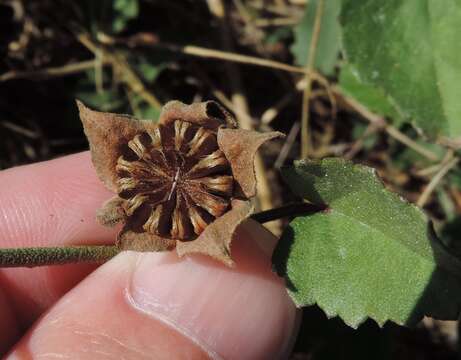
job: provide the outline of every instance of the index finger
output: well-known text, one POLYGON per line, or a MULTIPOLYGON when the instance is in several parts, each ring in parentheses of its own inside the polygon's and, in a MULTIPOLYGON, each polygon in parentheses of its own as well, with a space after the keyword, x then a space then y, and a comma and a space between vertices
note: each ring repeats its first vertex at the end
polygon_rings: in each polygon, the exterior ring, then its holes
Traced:
MULTIPOLYGON (((49 246, 114 243, 116 230, 102 227, 95 220, 95 211, 106 200, 113 195, 102 186, 91 164, 89 152, 85 152, 54 160, 15 168, 0 172, 0 230, 0 247, 49 246)), ((0 282, 22 325, 26 326, 30 323, 93 269, 95 265, 74 264, 68 265, 27 269, 0 269, 0 282)))

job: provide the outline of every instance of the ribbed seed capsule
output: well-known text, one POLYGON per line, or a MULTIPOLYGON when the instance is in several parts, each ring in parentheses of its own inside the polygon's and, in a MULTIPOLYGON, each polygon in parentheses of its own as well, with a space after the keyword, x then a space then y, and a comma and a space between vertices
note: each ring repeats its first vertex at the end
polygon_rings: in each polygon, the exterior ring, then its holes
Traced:
POLYGON ((228 211, 233 190, 233 179, 228 162, 223 152, 218 148, 216 134, 212 131, 181 120, 176 120, 166 125, 160 124, 156 129, 144 134, 136 134, 128 144, 128 153, 118 159, 116 169, 120 176, 118 182, 119 196, 125 200, 123 207, 128 218, 127 224, 136 232, 145 232, 185 241, 194 239, 217 217, 228 211), (131 161, 134 157, 138 160, 131 161))

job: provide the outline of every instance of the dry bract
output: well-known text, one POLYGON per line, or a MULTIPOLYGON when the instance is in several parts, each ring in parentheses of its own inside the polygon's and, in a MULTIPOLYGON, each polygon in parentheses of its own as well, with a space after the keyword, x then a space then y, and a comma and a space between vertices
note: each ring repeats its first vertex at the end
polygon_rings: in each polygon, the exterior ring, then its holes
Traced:
POLYGON ((173 100, 164 106, 158 123, 133 118, 129 116, 98 112, 89 109, 78 101, 80 115, 90 146, 93 162, 99 177, 108 188, 118 195, 107 201, 96 215, 102 225, 112 226, 119 222, 125 222, 117 240, 118 246, 125 250, 148 251, 157 251, 175 248, 180 256, 190 253, 201 253, 209 255, 231 266, 230 245, 235 228, 252 213, 252 208, 249 199, 255 195, 256 185, 253 162, 255 153, 261 144, 282 134, 275 132, 263 134, 236 128, 235 119, 217 103, 211 101, 187 105, 173 100))

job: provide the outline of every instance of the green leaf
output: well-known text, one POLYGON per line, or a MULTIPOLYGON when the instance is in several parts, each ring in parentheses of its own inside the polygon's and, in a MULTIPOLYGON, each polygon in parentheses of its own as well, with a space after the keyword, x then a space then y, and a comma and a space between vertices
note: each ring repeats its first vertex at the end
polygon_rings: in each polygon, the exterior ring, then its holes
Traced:
POLYGON ((140 114, 139 116, 140 118, 157 122, 160 116, 161 110, 162 109, 155 108, 147 104, 143 104, 140 108, 139 110, 140 114))
POLYGON ((103 111, 114 112, 122 106, 124 105, 124 101, 121 98, 117 92, 108 90, 101 93, 98 93, 93 90, 91 91, 78 91, 75 93, 75 97, 91 107, 103 111))
MULTIPOLYGON (((122 112, 126 110, 122 108, 126 102, 116 88, 106 85, 103 92, 97 92, 95 88, 96 75, 94 69, 93 69, 86 72, 86 76, 79 79, 74 90, 73 97, 82 101, 90 107, 101 111, 112 112, 122 112)), ((110 78, 110 73, 104 70, 103 71, 102 76, 104 85, 110 78)))
POLYGON ((139 12, 139 7, 138 0, 114 0, 113 5, 113 7, 118 13, 123 15, 124 17, 128 19, 137 17, 139 12))
POLYGON ((459 167, 455 167, 449 174, 449 184, 459 189, 461 189, 461 170, 459 167))
POLYGON ((173 60, 173 55, 159 51, 154 53, 147 56, 143 54, 131 54, 127 53, 126 56, 130 64, 134 69, 138 75, 142 78, 144 82, 149 83, 154 83, 157 78, 161 73, 161 72, 167 68, 167 64, 173 60))
POLYGON ((282 27, 277 27, 274 29, 268 29, 263 40, 266 45, 274 45, 280 43, 289 41, 290 38, 292 38, 293 34, 292 28, 287 26, 286 27, 280 26, 282 27))
POLYGON ((432 137, 439 135, 454 137, 461 137, 461 60, 458 49, 461 36, 461 4, 459 0, 436 1, 422 0, 391 0, 387 1, 371 0, 358 1, 344 0, 341 13, 341 21, 343 25, 343 43, 346 57, 354 66, 363 82, 380 88, 392 102, 400 108, 404 117, 411 118, 414 124, 432 137))
POLYGON ((149 82, 154 82, 155 80, 161 72, 166 66, 166 64, 156 65, 152 64, 148 62, 141 62, 136 70, 140 72, 145 80, 149 82))
POLYGON ((365 106, 371 111, 377 114, 391 118, 395 123, 400 124, 402 121, 402 115, 401 111, 396 104, 393 103, 392 99, 387 96, 383 89, 366 83, 361 79, 357 70, 350 63, 341 68, 339 83, 343 93, 348 96, 353 98, 365 106))
POLYGON ((372 169, 339 159, 327 159, 320 161, 301 161, 283 171, 283 176, 296 194, 314 203, 327 205, 329 210, 309 216, 296 218, 285 231, 275 251, 273 261, 278 274, 285 277, 289 294, 299 307, 316 303, 330 316, 339 315, 349 326, 356 327, 369 316, 381 325, 388 320, 401 324, 413 325, 425 314, 442 319, 457 319, 461 304, 461 267, 458 259, 452 256, 434 234, 431 226, 422 211, 384 188, 372 169))
POLYGON ((136 18, 139 13, 139 5, 138 0, 114 0, 113 5, 113 15, 112 28, 115 33, 119 33, 125 29, 129 21, 136 18))
MULTIPOLYGON (((340 47, 340 28, 338 18, 341 6, 341 0, 324 0, 320 29, 315 58, 315 68, 328 75, 332 73, 337 60, 340 47)), ((306 7, 304 16, 300 23, 295 29, 295 41, 291 48, 293 54, 298 65, 305 65, 307 61, 310 46, 312 38, 316 12, 320 0, 311 0, 306 7)))

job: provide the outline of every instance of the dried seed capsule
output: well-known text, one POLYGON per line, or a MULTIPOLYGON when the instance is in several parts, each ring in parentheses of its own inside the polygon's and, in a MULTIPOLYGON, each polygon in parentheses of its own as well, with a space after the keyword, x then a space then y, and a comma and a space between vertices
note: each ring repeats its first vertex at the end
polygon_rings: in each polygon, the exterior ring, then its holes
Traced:
POLYGON ((154 130, 147 133, 138 133, 128 142, 126 152, 118 158, 116 170, 120 177, 117 183, 119 196, 125 200, 124 207, 126 215, 136 219, 130 222, 137 231, 184 241, 195 239, 213 220, 226 212, 230 207, 230 200, 233 190, 233 179, 229 164, 223 152, 218 148, 216 134, 211 130, 180 120, 176 120, 165 124, 161 124, 154 130))
POLYGON ((84 129, 89 141, 93 164, 98 175, 107 188, 119 194, 106 202, 97 217, 101 224, 111 226, 121 221, 125 224, 117 237, 117 246, 122 250, 149 251, 163 251, 175 248, 179 256, 196 253, 206 254, 232 267, 230 246, 236 229, 254 211, 249 198, 256 196, 256 182, 254 163, 256 151, 266 141, 282 136, 279 132, 261 133, 237 128, 236 123, 230 114, 217 103, 209 101, 187 105, 177 101, 171 101, 164 105, 158 120, 158 126, 147 120, 139 120, 129 116, 94 111, 77 101, 84 129))

